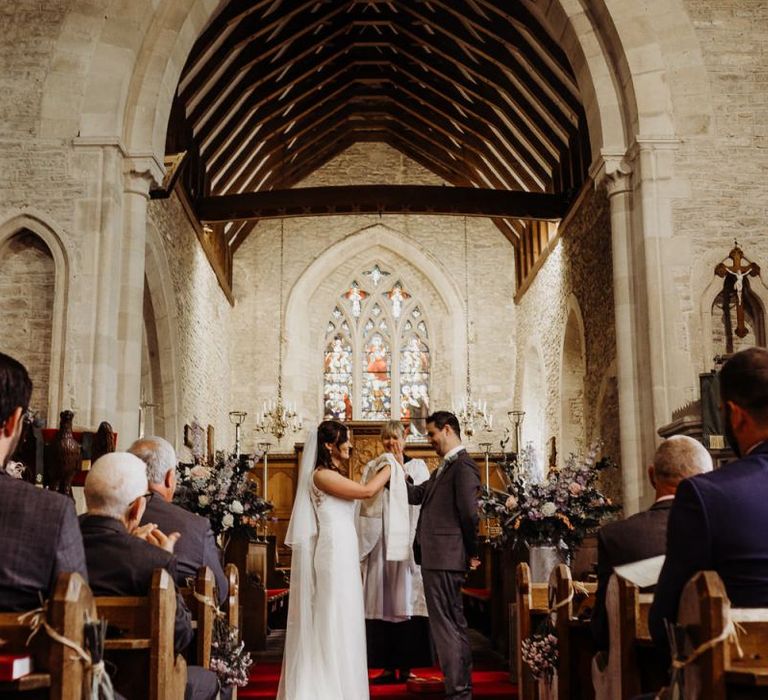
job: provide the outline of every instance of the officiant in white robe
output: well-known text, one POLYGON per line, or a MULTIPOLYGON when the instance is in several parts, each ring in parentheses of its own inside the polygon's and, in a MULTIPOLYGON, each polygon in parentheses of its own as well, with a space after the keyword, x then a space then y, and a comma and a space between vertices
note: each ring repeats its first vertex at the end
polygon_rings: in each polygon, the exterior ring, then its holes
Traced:
POLYGON ((361 480, 365 484, 384 464, 390 464, 392 471, 389 489, 381 492, 375 497, 361 503, 357 520, 363 581, 369 668, 384 668, 384 673, 372 681, 376 684, 406 682, 412 668, 432 665, 432 650, 420 567, 415 564, 412 548, 420 507, 408 505, 404 478, 409 477, 416 485, 429 479, 429 472, 424 460, 404 458, 406 430, 400 421, 388 421, 382 429, 381 438, 386 453, 366 464, 361 480))

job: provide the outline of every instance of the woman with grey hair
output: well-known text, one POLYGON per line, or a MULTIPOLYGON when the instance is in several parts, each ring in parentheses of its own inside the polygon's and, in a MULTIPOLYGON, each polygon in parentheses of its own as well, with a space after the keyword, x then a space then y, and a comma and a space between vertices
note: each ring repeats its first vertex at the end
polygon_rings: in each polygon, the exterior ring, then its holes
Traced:
MULTIPOLYGON (((420 567, 414 563, 412 548, 420 507, 404 504, 405 514, 409 527, 407 559, 400 561, 388 560, 387 547, 395 538, 394 533, 390 539, 390 516, 395 517, 390 501, 390 492, 384 491, 362 503, 358 517, 358 530, 364 593, 368 658, 368 668, 383 668, 384 672, 371 682, 375 684, 396 683, 405 683, 409 678, 411 668, 432 666, 431 642, 420 567)), ((385 460, 394 468, 398 465, 416 485, 429 479, 428 467, 422 459, 407 459, 404 454, 406 429, 400 421, 389 421, 382 427, 381 436, 384 454, 368 463, 364 469, 361 482, 366 483, 374 476, 385 460)))

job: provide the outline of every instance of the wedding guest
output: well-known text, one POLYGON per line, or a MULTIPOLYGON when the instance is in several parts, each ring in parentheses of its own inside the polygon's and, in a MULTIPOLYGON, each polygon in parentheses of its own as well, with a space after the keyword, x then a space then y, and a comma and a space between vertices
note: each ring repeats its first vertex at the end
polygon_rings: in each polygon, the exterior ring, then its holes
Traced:
POLYGON ((722 579, 730 602, 735 607, 768 607, 768 509, 765 504, 768 493, 768 349, 754 347, 737 353, 728 360, 720 372, 720 388, 726 438, 738 459, 710 473, 696 476, 681 483, 669 516, 667 554, 650 611, 649 626, 655 644, 664 647, 668 645, 664 621, 676 621, 681 593, 688 580, 698 571, 715 570, 722 579))
POLYGON ((653 464, 648 467, 648 478, 655 491, 655 500, 650 508, 624 519, 603 525, 598 534, 598 561, 597 566, 598 584, 591 626, 596 650, 607 650, 609 645, 608 624, 605 602, 608 583, 614 567, 666 554, 667 523, 678 486, 683 479, 711 471, 713 467, 710 454, 698 440, 681 435, 671 437, 660 444, 655 454, 653 464))
POLYGON ((221 564, 221 554, 218 548, 208 519, 188 511, 172 502, 176 487, 176 453, 169 442, 159 437, 146 437, 135 441, 127 451, 146 463, 149 489, 155 496, 148 503, 141 521, 141 525, 153 523, 163 532, 179 532, 181 536, 174 550, 177 562, 176 581, 178 586, 185 587, 189 579, 194 579, 200 567, 207 566, 212 570, 215 578, 219 602, 223 604, 228 594, 228 582, 221 564))
POLYGON ((6 354, 0 353, 0 468, 0 548, 2 555, 0 562, 0 610, 15 611, 27 610, 39 607, 41 598, 50 598, 54 591, 58 575, 63 572, 76 572, 88 580, 84 550, 73 501, 69 498, 57 493, 36 488, 27 482, 8 475, 5 468, 18 443, 22 433, 22 425, 32 393, 32 382, 24 366, 6 354))
MULTIPOLYGON (((426 604, 420 567, 414 562, 412 546, 420 507, 403 504, 406 509, 405 516, 408 520, 408 558, 401 561, 387 561, 387 544, 389 540, 390 492, 386 490, 363 502, 357 519, 364 593, 368 663, 369 668, 383 668, 384 672, 373 680, 374 684, 396 683, 398 679, 402 684, 408 680, 412 668, 432 666, 432 657, 426 604)), ((400 421, 388 421, 381 429, 381 440, 386 454, 367 463, 360 483, 368 483, 376 474, 383 460, 393 459, 414 484, 421 484, 430 477, 426 463, 420 459, 409 459, 404 454, 406 430, 400 421)))
MULTIPOLYGON (((154 526, 138 526, 152 492, 148 493, 148 484, 145 464, 131 453, 115 452, 103 456, 94 462, 85 483, 85 496, 87 511, 80 520, 91 589, 96 596, 145 596, 149 594, 154 571, 159 568, 165 569, 176 579, 176 560, 172 553, 180 534, 175 532, 167 535, 154 526)), ((200 667, 188 666, 185 699, 206 700, 216 698, 219 692, 219 684, 216 674, 200 667)), ((174 633, 174 647, 177 654, 182 652, 193 639, 191 615, 181 596, 177 594, 174 633)))
POLYGON ((439 410, 427 417, 427 432, 431 445, 443 460, 427 481, 417 485, 407 484, 410 504, 422 505, 413 545, 415 562, 421 565, 431 631, 445 680, 446 699, 467 700, 472 696, 471 668, 472 660, 461 594, 461 588, 468 569, 475 569, 480 563, 478 556, 479 546, 477 534, 480 479, 477 467, 461 443, 460 426, 455 414, 439 410))

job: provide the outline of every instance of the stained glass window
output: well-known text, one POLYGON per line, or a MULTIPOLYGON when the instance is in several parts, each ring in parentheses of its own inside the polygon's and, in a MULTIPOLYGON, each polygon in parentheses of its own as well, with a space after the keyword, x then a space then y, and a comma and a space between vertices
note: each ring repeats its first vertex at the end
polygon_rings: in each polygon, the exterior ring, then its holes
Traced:
POLYGON ((324 357, 324 419, 352 420, 353 361, 353 351, 348 339, 339 334, 335 334, 330 339, 326 346, 324 357))
POLYGON ((376 420, 405 419, 411 422, 412 434, 423 437, 426 433, 426 417, 429 412, 429 401, 431 362, 427 315, 405 280, 395 276, 377 263, 357 271, 347 287, 341 292, 326 324, 324 359, 324 397, 325 417, 340 420, 376 420), (396 280, 390 287, 387 278, 396 280), (357 281, 364 280, 365 288, 357 281))
POLYGON ((375 332, 366 339, 362 352, 361 415, 361 420, 388 420, 391 416, 391 358, 388 340, 380 332, 375 332))

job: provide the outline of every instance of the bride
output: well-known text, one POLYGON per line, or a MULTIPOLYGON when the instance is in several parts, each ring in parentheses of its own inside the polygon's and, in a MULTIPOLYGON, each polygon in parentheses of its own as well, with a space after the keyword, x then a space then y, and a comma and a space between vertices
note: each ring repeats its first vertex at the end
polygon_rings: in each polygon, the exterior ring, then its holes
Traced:
POLYGON ((358 542, 355 526, 355 500, 370 498, 383 488, 390 476, 390 468, 387 464, 365 486, 343 476, 343 464, 349 460, 351 444, 347 427, 338 421, 324 421, 309 435, 302 457, 295 502, 285 541, 292 549, 290 590, 285 649, 277 700, 364 700, 369 698, 363 597, 358 542))

